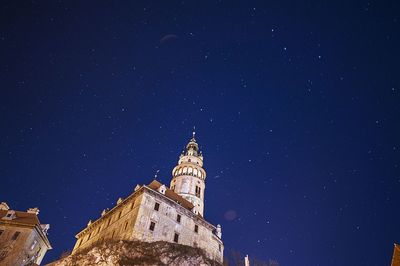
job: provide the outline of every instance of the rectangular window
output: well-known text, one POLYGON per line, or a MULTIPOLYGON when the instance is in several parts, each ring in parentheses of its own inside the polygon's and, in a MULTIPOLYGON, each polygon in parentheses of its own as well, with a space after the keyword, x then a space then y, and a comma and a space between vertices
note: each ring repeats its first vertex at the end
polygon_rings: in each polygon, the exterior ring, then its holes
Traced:
POLYGON ((12 240, 16 240, 20 234, 20 232, 17 231, 17 233, 16 231, 12 237, 12 240))
POLYGON ((30 250, 33 250, 35 247, 37 243, 37 240, 34 240, 30 248, 30 250))
POLYGON ((155 223, 153 222, 151 222, 150 225, 149 229, 150 231, 154 231, 155 227, 155 223))
POLYGON ((195 225, 194 230, 195 233, 198 233, 198 225, 195 225))
POLYGON ((118 219, 120 219, 122 212, 123 211, 120 211, 118 217, 118 219))
POLYGON ((219 243, 219 250, 221 253, 221 245, 219 243))
POLYGON ((195 190, 197 198, 198 197, 200 197, 201 193, 201 188, 198 186, 196 186, 195 190))
POLYGON ((158 211, 160 206, 160 205, 157 201, 154 206, 154 210, 158 211))
POLYGON ((126 230, 128 225, 128 221, 127 223, 126 221, 124 230, 126 230))
POLYGON ((174 235, 174 242, 177 243, 178 243, 179 239, 179 235, 180 234, 176 233, 174 235))
POLYGON ((131 211, 134 207, 134 203, 136 202, 132 202, 131 207, 131 211))
POLYGON ((177 222, 180 223, 181 221, 181 215, 178 214, 177 217, 177 222))

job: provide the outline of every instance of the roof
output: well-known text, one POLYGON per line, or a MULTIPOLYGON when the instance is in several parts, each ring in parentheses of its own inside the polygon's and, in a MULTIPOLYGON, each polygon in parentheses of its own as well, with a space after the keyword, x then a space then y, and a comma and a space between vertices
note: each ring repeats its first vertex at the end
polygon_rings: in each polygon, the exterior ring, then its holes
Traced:
POLYGON ((400 266, 400 245, 396 244, 394 244, 394 249, 392 261, 391 266, 400 266))
MULTIPOLYGON (((172 190, 167 187, 165 192, 165 196, 170 199, 178 203, 182 206, 190 210, 193 209, 194 205, 190 202, 185 199, 181 196, 176 193, 172 190)), ((147 187, 152 188, 150 189, 155 190, 157 191, 162 185, 161 183, 156 180, 153 180, 147 187)))
POLYGON ((5 217, 8 212, 7 210, 0 210, 0 222, 15 223, 27 225, 31 226, 40 225, 40 222, 36 214, 32 213, 25 212, 19 211, 14 211, 16 216, 14 219, 10 220, 5 220, 1 218, 5 217))

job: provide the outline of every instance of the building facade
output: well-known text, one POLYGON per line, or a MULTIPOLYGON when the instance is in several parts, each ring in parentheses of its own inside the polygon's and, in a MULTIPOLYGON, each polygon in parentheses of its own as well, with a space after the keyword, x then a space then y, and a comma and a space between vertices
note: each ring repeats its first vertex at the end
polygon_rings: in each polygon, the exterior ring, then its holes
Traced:
POLYGON ((49 228, 49 224, 41 224, 38 218, 39 210, 38 208, 29 208, 26 212, 11 210, 5 201, 0 204, 0 265, 8 266, 21 265, 40 265, 41 262, 47 250, 52 248, 47 237, 47 232, 49 228))
POLYGON ((203 218, 204 208, 204 194, 206 173, 203 168, 203 158, 194 135, 179 158, 178 165, 173 169, 170 187, 166 186, 154 179, 150 184, 141 186, 137 185, 133 193, 125 199, 120 198, 115 207, 110 210, 103 210, 101 217, 94 221, 89 221, 88 226, 76 235, 77 241, 73 250, 73 254, 97 244, 111 239, 120 240, 164 241, 202 248, 210 258, 223 263, 223 243, 221 237, 221 227, 212 225, 203 218))

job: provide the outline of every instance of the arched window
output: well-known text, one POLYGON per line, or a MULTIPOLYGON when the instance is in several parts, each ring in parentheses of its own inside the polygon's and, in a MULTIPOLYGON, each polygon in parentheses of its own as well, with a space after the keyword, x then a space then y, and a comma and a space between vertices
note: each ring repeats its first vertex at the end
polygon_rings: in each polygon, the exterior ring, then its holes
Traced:
POLYGON ((183 174, 186 174, 187 172, 187 167, 184 167, 183 170, 183 174))
POLYGON ((198 174, 198 170, 196 169, 195 168, 193 172, 194 176, 197 176, 198 174))
POLYGON ((203 178, 202 171, 199 171, 199 175, 202 179, 202 176, 203 178))
POLYGON ((181 167, 178 171, 178 174, 182 174, 182 169, 181 167))
POLYGON ((191 168, 190 166, 189 169, 188 174, 192 174, 193 170, 192 166, 191 168))

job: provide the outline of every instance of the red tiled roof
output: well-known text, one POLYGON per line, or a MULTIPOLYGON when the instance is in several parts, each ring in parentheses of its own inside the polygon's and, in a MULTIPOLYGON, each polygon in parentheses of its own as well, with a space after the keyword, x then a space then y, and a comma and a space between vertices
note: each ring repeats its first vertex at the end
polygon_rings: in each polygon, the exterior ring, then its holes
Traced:
POLYGON ((29 225, 33 226, 36 225, 40 225, 40 222, 36 214, 32 213, 23 212, 19 211, 15 211, 15 218, 11 220, 6 220, 1 218, 5 217, 8 211, 6 210, 0 210, 0 222, 16 223, 29 225))
MULTIPOLYGON (((195 206, 181 196, 176 193, 172 190, 167 187, 165 192, 165 196, 174 201, 178 203, 182 206, 190 210, 195 206)), ((162 185, 161 183, 156 180, 153 180, 147 187, 157 191, 162 185)))

